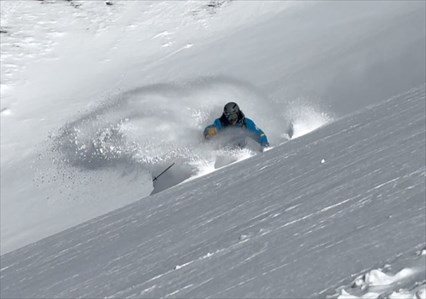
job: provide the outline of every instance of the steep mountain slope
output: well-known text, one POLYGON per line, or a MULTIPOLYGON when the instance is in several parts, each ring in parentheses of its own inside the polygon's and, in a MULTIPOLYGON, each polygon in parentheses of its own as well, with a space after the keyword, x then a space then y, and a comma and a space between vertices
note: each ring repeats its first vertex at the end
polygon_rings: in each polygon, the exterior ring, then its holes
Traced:
POLYGON ((3 254, 148 196, 153 190, 152 177, 173 162, 177 162, 171 173, 176 177, 167 181, 166 187, 188 178, 210 171, 216 154, 204 146, 201 131, 218 116, 227 100, 237 101, 245 112, 266 132, 272 144, 277 145, 285 141, 284 134, 290 120, 295 122, 296 135, 300 136, 328 122, 421 84, 425 81, 425 1, 419 1, 172 1, 112 1, 114 5, 105 5, 105 1, 60 0, 0 1, 1 17, 1 103, 1 186, 0 249, 3 254))
POLYGON ((351 275, 382 266, 423 247, 426 242, 425 170, 425 85, 339 120, 312 133, 251 158, 200 178, 184 183, 68 230, 2 256, 1 273, 1 297, 20 297, 257 297, 306 298, 333 294, 339 286, 350 282, 351 275))

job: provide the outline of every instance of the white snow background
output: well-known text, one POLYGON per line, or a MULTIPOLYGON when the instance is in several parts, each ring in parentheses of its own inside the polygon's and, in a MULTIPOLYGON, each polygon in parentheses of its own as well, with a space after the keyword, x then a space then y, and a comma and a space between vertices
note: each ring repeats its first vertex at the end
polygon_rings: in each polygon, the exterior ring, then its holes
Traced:
POLYGON ((284 2, 280 1, 163 1, 113 1, 111 6, 102 1, 1 1, 1 297, 208 297, 260 297, 303 298, 313 296, 350 298, 354 296, 424 298, 424 255, 414 253, 425 246, 425 2, 419 1, 284 2), (221 113, 222 106, 229 100, 237 101, 247 116, 251 118, 266 132, 274 148, 260 155, 252 150, 225 151, 203 141, 201 131, 221 113), (13 250, 120 207, 124 208, 13 252, 13 250), (215 171, 215 161, 222 156, 241 161, 215 171), (154 187, 151 178, 174 161, 176 165, 154 187), (293 121, 296 139, 288 141, 286 131, 293 121), (190 180, 152 196, 148 196, 186 180, 190 180))

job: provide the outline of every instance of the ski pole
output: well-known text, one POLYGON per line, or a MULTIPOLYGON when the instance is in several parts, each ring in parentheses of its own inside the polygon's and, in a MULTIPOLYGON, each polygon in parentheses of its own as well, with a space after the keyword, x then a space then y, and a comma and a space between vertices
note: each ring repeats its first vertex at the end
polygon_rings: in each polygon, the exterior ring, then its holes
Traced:
POLYGON ((174 162, 169 166, 162 172, 157 176, 153 178, 153 182, 155 181, 163 174, 168 170, 174 165, 175 165, 175 162, 174 162))

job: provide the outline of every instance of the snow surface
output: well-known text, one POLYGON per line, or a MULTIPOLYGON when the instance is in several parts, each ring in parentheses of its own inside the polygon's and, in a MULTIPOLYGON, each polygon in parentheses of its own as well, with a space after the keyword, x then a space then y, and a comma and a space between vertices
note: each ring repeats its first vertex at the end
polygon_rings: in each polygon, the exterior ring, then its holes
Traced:
MULTIPOLYGON (((202 145, 201 130, 218 115, 226 98, 238 96, 248 97, 244 101, 259 106, 256 121, 262 126, 262 121, 271 117, 281 122, 283 117, 264 105, 264 98, 248 83, 243 80, 232 79, 210 72, 184 79, 180 76, 165 77, 164 64, 184 50, 189 50, 188 44, 199 45, 214 42, 218 36, 275 15, 290 5, 277 3, 266 5, 259 3, 223 5, 221 15, 211 12, 206 2, 119 1, 108 7, 101 1, 74 2, 74 6, 64 1, 1 1, 1 24, 6 33, 1 35, 1 235, 1 253, 6 252, 130 203, 148 195, 153 191, 152 178, 173 162, 177 162, 175 168, 155 186, 157 191, 193 176, 212 171, 217 153, 211 147, 202 145), (157 67, 159 71, 155 77, 152 67, 157 67), (224 23, 223 18, 233 19, 224 23), (239 14, 242 7, 245 13, 239 14)), ((276 142, 283 139, 279 125, 274 131, 264 127, 276 142)), ((316 126, 327 121, 328 117, 318 115, 316 126)))
MULTIPOLYGON (((2 256, 1 283, 1 297, 146 297, 299 298, 332 296, 337 288, 352 274, 384 265, 425 246, 426 205, 425 168, 426 135, 425 85, 404 94, 335 122, 301 138, 286 143, 266 152, 186 183, 176 186, 73 228, 2 256)), ((374 286, 383 283, 388 285, 407 278, 413 287, 425 278, 424 258, 422 254, 416 270, 404 269, 392 276, 373 269, 364 279, 365 283, 374 286)), ((349 298, 345 290, 340 298, 349 298)))
POLYGON ((1 252, 4 253, 130 203, 192 177, 196 177, 214 170, 216 158, 231 156, 230 161, 247 158, 255 153, 224 153, 203 143, 200 131, 219 115, 224 102, 237 100, 245 111, 267 134, 274 146, 286 141, 289 122, 294 122, 295 137, 299 137, 337 118, 425 82, 425 3, 412 1, 348 2, 216 1, 211 2, 189 1, 114 1, 110 7, 102 1, 46 1, 1 1, 1 62, 1 252), (177 164, 155 187, 150 180, 173 162, 177 164))
POLYGON ((393 264, 387 264, 382 268, 371 270, 356 278, 352 283, 350 287, 340 288, 341 294, 336 298, 341 299, 374 298, 403 299, 423 299, 426 295, 426 258, 423 250, 416 252, 416 255, 410 254, 398 258, 391 263, 393 264), (400 270, 393 274, 395 268, 400 270))
POLYGON ((384 264, 406 255, 426 243, 425 230, 424 84, 425 80, 425 2, 419 1, 285 2, 279 1, 220 1, 200 2, 114 1, 109 7, 102 1, 1 1, 1 297, 140 296, 290 297, 317 296, 377 296, 367 280, 359 290, 346 287, 356 276, 364 274, 391 282, 385 296, 424 296, 418 276, 403 283, 404 291, 398 292, 401 268, 390 273, 380 269, 384 264), (201 130, 219 115, 224 102, 235 99, 247 114, 266 132, 274 148, 258 156, 256 149, 226 150, 202 141, 201 130), (137 203, 14 252, 13 250, 133 202, 137 203), (352 112, 409 90, 406 94, 359 113, 352 112), (153 186, 151 179, 174 161, 176 165, 153 186), (287 142, 290 121, 297 139, 287 142))

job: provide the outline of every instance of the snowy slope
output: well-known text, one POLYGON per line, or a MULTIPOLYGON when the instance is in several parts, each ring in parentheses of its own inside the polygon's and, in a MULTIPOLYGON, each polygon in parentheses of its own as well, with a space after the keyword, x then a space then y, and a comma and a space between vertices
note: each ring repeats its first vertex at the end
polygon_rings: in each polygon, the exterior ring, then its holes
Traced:
MULTIPOLYGON (((281 1, 114 1, 112 6, 105 5, 104 1, 46 1, 0 1, 1 15, 1 252, 5 253, 130 203, 182 180, 209 172, 219 152, 204 144, 199 132, 220 113, 224 103, 229 100, 238 101, 244 110, 268 135, 274 146, 286 141, 285 132, 290 120, 294 121, 297 136, 301 136, 339 117, 407 90, 425 82, 425 1, 285 2, 281 1), (173 162, 178 162, 161 188, 152 185, 151 178, 173 162), (215 7, 209 6, 210 2, 218 3, 215 7)), ((246 157, 254 153, 244 153, 236 158, 246 157)))
POLYGON ((1 253, 7 252, 137 200, 150 194, 153 189, 151 177, 159 172, 170 160, 180 159, 178 175, 182 180, 193 174, 211 159, 209 151, 201 149, 194 153, 201 141, 201 130, 214 116, 234 85, 227 82, 206 84, 182 82, 178 84, 163 84, 164 73, 154 80, 146 80, 150 73, 145 67, 158 64, 165 58, 171 58, 189 43, 211 43, 219 36, 277 13, 288 6, 278 3, 266 6, 259 3, 218 7, 225 14, 217 14, 208 7, 206 2, 117 1, 113 6, 106 6, 103 1, 74 1, 50 1, 1 1, 1 38, 1 253), (97 168, 80 154, 87 156, 99 154, 97 168), (127 78, 128 69, 138 68, 135 79, 127 78), (90 153, 91 144, 97 145, 96 150, 90 153), (87 145, 87 152, 79 150, 87 145), (231 21, 223 22, 224 17, 231 21))
MULTIPOLYGON (((336 291, 350 284, 354 275, 360 275, 372 269, 364 283, 405 281, 407 289, 414 288, 425 279, 425 255, 414 257, 425 245, 426 206, 425 199, 425 121, 425 85, 339 120, 298 139, 286 143, 262 154, 226 167, 205 176, 174 187, 68 230, 2 256, 1 273, 1 297, 50 297, 264 297, 297 298, 339 296, 336 291), (402 260, 415 262, 409 270, 383 276, 378 269, 402 260)), ((351 298, 345 289, 340 298, 351 298)))

